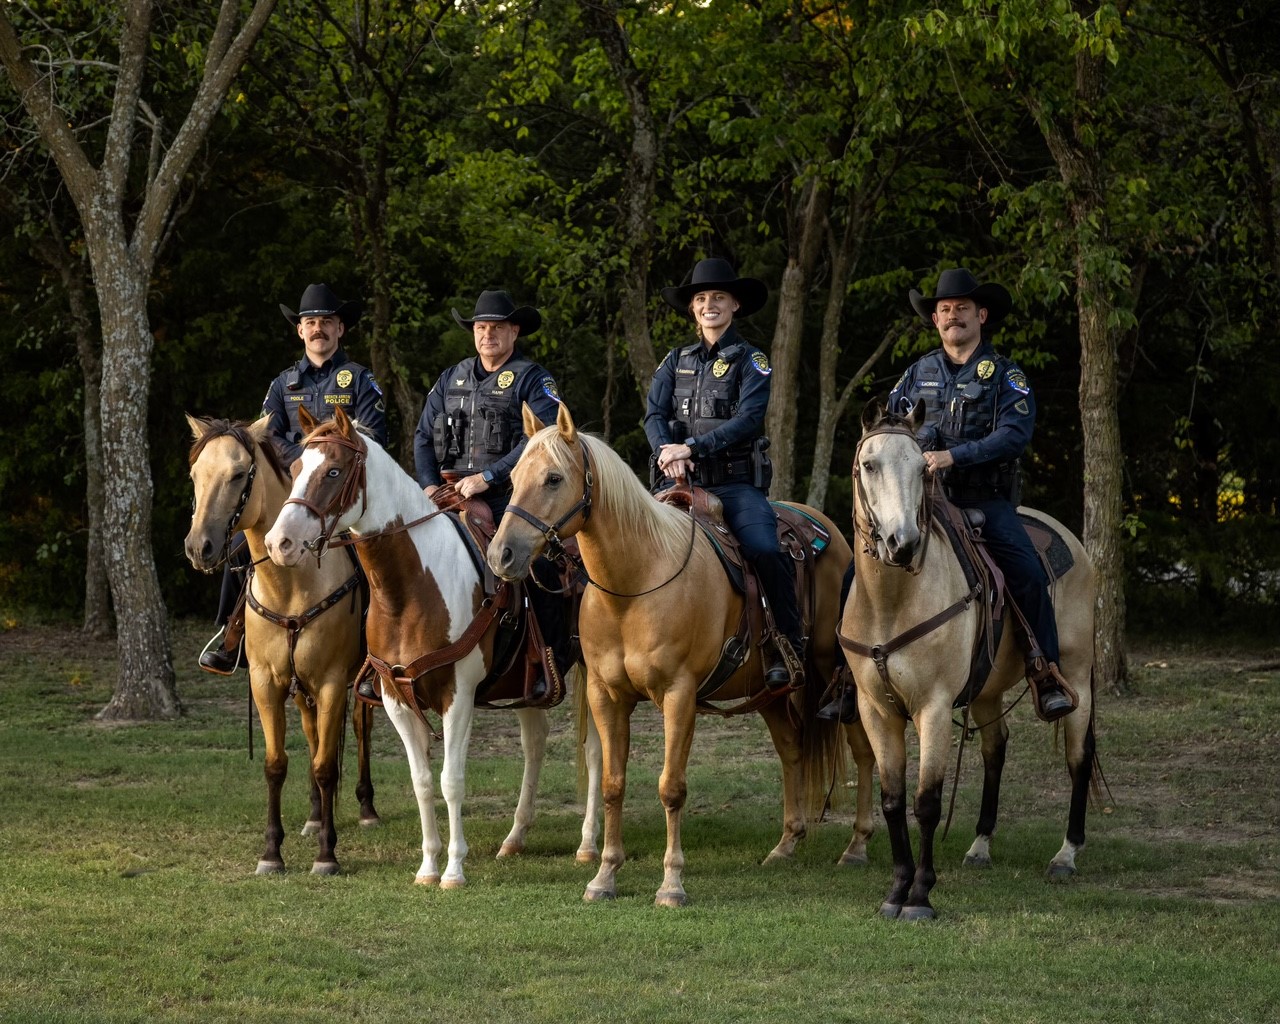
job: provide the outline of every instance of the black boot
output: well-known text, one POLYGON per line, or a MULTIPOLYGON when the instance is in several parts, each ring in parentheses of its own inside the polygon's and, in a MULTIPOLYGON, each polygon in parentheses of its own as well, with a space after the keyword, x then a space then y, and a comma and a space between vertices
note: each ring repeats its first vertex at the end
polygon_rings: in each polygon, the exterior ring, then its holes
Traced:
POLYGON ((382 704, 381 700, 374 687, 371 676, 366 676, 359 681, 356 688, 356 692, 359 698, 368 702, 378 704, 382 704))
POLYGON ((840 691, 835 698, 826 704, 815 713, 818 718, 825 721, 839 721, 843 724, 851 724, 859 719, 856 688, 851 684, 840 691))
POLYGON ((775 659, 766 666, 765 685, 774 690, 790 685, 799 687, 804 681, 804 645, 803 628, 795 591, 795 567, 791 556, 783 551, 755 556, 754 563, 764 596, 772 610, 775 625, 780 636, 784 637, 795 657, 792 663, 786 652, 778 649, 775 659))
POLYGON ((1074 711, 1078 705, 1078 697, 1062 675, 1055 662, 1048 662, 1046 666, 1028 674, 1028 679, 1035 699, 1036 713, 1043 721, 1050 723, 1062 718, 1074 711))
POLYGON ((225 626, 211 640, 199 657, 199 667, 205 671, 220 675, 232 675, 243 661, 243 637, 234 648, 229 649, 223 646, 222 640, 225 634, 225 626))

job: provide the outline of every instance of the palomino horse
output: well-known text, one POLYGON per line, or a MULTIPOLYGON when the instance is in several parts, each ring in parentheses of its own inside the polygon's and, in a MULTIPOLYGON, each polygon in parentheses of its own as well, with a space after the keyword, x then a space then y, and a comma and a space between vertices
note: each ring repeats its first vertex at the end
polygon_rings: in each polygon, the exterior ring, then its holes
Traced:
MULTIPOLYGON (((264 770, 268 788, 268 815, 265 850, 256 868, 260 874, 284 871, 280 798, 289 759, 284 747, 286 698, 294 696, 310 749, 311 814, 302 834, 318 834, 319 851, 311 871, 320 875, 338 872, 333 803, 339 776, 349 683, 365 656, 361 634, 362 599, 352 563, 338 558, 323 567, 311 564, 284 571, 266 559, 264 535, 280 511, 289 491, 289 479, 266 432, 267 418, 248 424, 220 420, 187 419, 195 441, 190 457, 194 496, 192 525, 184 546, 193 567, 210 573, 225 559, 234 531, 244 531, 254 562, 245 627, 251 689, 266 743, 264 770)), ((378 825, 369 770, 370 709, 357 703, 353 713, 359 760, 358 799, 361 825, 378 825)))
MULTIPOLYGON (((942 526, 933 515, 925 463, 915 436, 925 411, 921 401, 907 418, 890 415, 875 401, 863 411, 863 433, 854 460, 855 585, 842 617, 841 641, 858 688, 859 709, 879 765, 883 811, 894 858, 893 882, 880 911, 886 917, 917 920, 936 916, 928 898, 935 882, 933 843, 941 815, 943 784, 951 752, 953 707, 966 688, 981 633, 984 598, 975 594, 942 526), (915 864, 906 819, 905 724, 914 721, 921 750, 914 812, 920 827, 920 861, 915 864)), ((1096 760, 1093 721, 1093 615, 1095 588, 1094 571, 1078 539, 1045 513, 1022 510, 1061 535, 1074 563, 1055 584, 1053 594, 1060 636, 1062 673, 1078 690, 1079 706, 1063 720, 1072 793, 1065 843, 1049 864, 1051 878, 1073 874, 1076 854, 1084 845, 1085 814, 1096 760)), ((1011 628, 1006 628, 985 682, 969 704, 969 715, 980 732, 985 774, 977 836, 964 860, 967 865, 990 865, 990 840, 995 827, 1008 730, 1002 707, 1004 694, 1025 676, 1024 660, 1011 628)))
MULTIPOLYGON (((319 558, 334 531, 349 530, 371 586, 367 632, 369 655, 396 669, 412 696, 383 681, 384 709, 404 743, 421 818, 423 859, 414 881, 453 889, 465 885, 463 866, 468 849, 461 824, 466 760, 478 687, 494 665, 496 622, 480 570, 453 519, 443 515, 379 443, 361 433, 339 406, 334 419, 319 425, 302 409, 299 418, 308 435, 290 498, 267 538, 267 549, 278 564, 297 565, 309 551, 319 558), (442 718, 444 757, 439 783, 449 814, 448 860, 443 876, 437 867, 442 845, 436 822, 430 756, 431 733, 422 709, 433 709, 442 718), (433 666, 417 674, 415 664, 433 666)), ((514 823, 497 856, 521 853, 534 815, 534 802, 549 730, 546 710, 518 709, 525 769, 514 823)), ((595 861, 599 782, 599 743, 591 729, 586 738, 588 797, 578 861, 595 861)))
MULTIPOLYGON (((700 700, 753 698, 764 688, 760 650, 752 643, 747 660, 711 694, 699 694, 700 686, 716 667, 726 640, 737 633, 744 604, 703 531, 681 510, 654 500, 629 467, 603 441, 577 431, 566 407, 561 404, 556 425, 546 429, 526 405, 524 430, 531 438, 514 471, 512 502, 489 549, 490 568, 504 578, 522 578, 547 545, 576 534, 589 580, 578 624, 587 673, 587 694, 604 749, 605 842, 600 869, 585 891, 585 900, 612 899, 616 894, 616 876, 625 859, 621 829, 631 715, 640 700, 652 700, 664 717, 665 751, 658 796, 666 811, 667 835, 663 881, 654 901, 663 906, 684 906, 681 818, 686 796, 686 771, 700 700)), ((804 687, 805 708, 784 697, 754 703, 766 721, 783 768, 784 824, 781 840, 765 860, 789 859, 806 831, 806 815, 820 805, 827 765, 836 751, 838 732, 813 716, 823 687, 814 680, 804 687)), ((830 550, 817 562, 815 623, 808 671, 829 680, 837 658, 834 633, 842 577, 850 550, 837 528, 813 509, 804 510, 830 533, 830 550)), ((859 726, 854 751, 860 767, 858 824, 844 863, 860 862, 873 825, 870 799, 871 753, 859 726)))

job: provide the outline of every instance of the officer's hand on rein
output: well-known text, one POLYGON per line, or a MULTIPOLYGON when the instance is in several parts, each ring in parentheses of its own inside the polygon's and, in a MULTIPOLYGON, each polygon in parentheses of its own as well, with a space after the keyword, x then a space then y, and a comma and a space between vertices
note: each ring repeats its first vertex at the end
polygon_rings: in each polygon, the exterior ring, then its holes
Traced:
POLYGON ((954 457, 948 449, 939 451, 927 451, 923 453, 927 471, 932 474, 940 472, 949 468, 954 465, 954 457))

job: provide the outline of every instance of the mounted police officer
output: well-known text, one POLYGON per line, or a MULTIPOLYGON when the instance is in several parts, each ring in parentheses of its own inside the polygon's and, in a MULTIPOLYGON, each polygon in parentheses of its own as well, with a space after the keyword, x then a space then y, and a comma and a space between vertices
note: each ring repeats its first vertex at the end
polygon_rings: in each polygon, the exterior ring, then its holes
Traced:
POLYGON ((699 260, 686 284, 662 289, 663 299, 674 309, 689 316, 697 326, 698 341, 671 351, 659 366, 648 393, 645 430, 659 470, 671 482, 684 478, 715 494, 722 502, 725 521, 755 568, 778 631, 775 657, 766 669, 766 684, 773 689, 803 682, 804 637, 795 591, 795 570, 791 557, 779 549, 775 514, 767 498, 772 469, 765 452, 769 442, 762 434, 770 393, 770 366, 766 354, 742 339, 733 321, 761 310, 767 298, 767 287, 757 279, 739 277, 726 259, 699 260))
MULTIPOLYGON (((996 283, 980 284, 966 268, 943 270, 932 298, 911 289, 909 299, 917 314, 938 331, 942 344, 906 370, 889 395, 888 412, 904 416, 923 398, 927 413, 918 434, 928 472, 940 475, 948 497, 957 507, 981 509, 986 519, 981 532, 995 561, 1004 574, 1009 593, 1025 617, 1043 658, 1027 667, 1040 718, 1050 722, 1069 714, 1076 706, 1075 694, 1060 674, 1058 635, 1046 572, 1016 513, 1020 489, 1020 459, 1032 436, 1036 413, 1034 395, 1025 375, 1015 362, 995 350, 988 338, 1013 307, 1007 289, 996 283)), ((846 705, 829 704, 818 713, 824 717, 850 713, 846 705)))
MULTIPOLYGON (((388 441, 384 396, 371 371, 348 357, 340 342, 359 319, 362 311, 359 301, 339 299, 327 284, 308 284, 296 313, 281 303, 279 308, 304 343, 304 357, 278 375, 268 388, 261 413, 269 418, 268 433, 283 462, 288 466, 302 454, 300 442, 304 434, 298 419, 298 408, 305 407, 318 420, 330 419, 339 405, 385 447, 388 441)), ((226 625, 243 589, 248 556, 243 534, 237 534, 225 568, 218 616, 219 632, 202 653, 198 662, 205 671, 224 675, 234 673, 241 660, 241 642, 225 645, 226 625)))
MULTIPOLYGON (((455 321, 472 332, 477 353, 441 374, 428 395, 415 434, 416 478, 430 498, 449 476, 461 497, 482 499, 491 509, 495 525, 500 521, 512 494, 510 474, 526 445, 521 408, 527 403, 543 422, 555 422, 561 397, 552 374, 517 350, 517 342, 534 334, 541 326, 541 314, 531 306, 517 306, 505 290, 485 290, 478 297, 471 318, 452 310, 455 321)), ((535 584, 525 589, 530 603, 562 673, 572 664, 569 621, 564 599, 535 584)), ((558 585, 555 567, 544 558, 535 562, 534 576, 549 588, 558 585)))

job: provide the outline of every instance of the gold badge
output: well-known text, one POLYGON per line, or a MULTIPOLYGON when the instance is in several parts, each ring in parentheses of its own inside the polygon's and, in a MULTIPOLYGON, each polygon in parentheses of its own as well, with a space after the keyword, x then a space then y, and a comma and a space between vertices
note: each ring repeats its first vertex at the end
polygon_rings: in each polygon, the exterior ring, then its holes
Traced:
POLYGON ((497 383, 498 388, 505 389, 511 386, 515 379, 515 374, 511 371, 504 371, 498 376, 497 383))
POLYGON ((721 378, 728 372, 730 364, 722 359, 717 359, 712 369, 713 375, 717 378, 721 378))
POLYGON ((349 370, 345 369, 338 372, 336 376, 336 382, 337 386, 344 389, 350 387, 353 377, 353 373, 349 370))
POLYGON ((995 370, 995 363, 991 360, 984 360, 979 363, 976 371, 978 379, 985 380, 992 376, 995 370))

